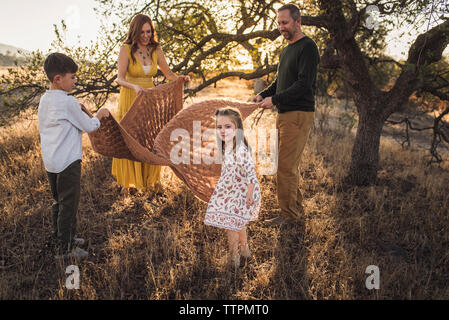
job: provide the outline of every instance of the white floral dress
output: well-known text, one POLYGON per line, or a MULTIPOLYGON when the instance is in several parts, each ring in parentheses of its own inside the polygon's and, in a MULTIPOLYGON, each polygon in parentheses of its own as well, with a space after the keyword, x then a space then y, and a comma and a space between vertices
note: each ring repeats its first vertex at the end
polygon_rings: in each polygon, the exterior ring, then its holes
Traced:
POLYGON ((250 153, 246 145, 241 144, 238 148, 235 156, 232 152, 226 152, 222 165, 221 174, 220 178, 208 204, 205 217, 205 224, 230 230, 239 231, 250 221, 256 220, 259 214, 261 196, 260 189, 255 170, 255 166, 250 153), (254 183, 253 197, 254 202, 248 209, 246 206, 246 197, 249 183, 254 183))

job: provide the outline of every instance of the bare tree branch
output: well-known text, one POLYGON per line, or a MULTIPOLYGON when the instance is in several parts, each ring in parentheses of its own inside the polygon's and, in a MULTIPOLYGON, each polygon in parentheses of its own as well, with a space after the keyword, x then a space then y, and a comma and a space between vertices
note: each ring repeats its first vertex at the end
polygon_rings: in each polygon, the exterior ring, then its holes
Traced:
POLYGON ((241 79, 249 80, 262 77, 263 76, 276 71, 277 66, 270 66, 264 69, 259 69, 251 73, 249 73, 234 71, 222 73, 216 76, 209 79, 198 86, 192 89, 184 89, 185 93, 189 94, 193 94, 201 90, 210 85, 215 83, 220 80, 229 77, 238 77, 241 79))

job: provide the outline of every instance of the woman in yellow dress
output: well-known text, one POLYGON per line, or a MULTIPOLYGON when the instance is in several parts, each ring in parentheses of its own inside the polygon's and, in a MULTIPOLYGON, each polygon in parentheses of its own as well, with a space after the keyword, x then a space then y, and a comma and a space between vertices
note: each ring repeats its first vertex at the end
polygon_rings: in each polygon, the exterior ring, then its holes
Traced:
MULTIPOLYGON (((118 112, 116 116, 118 121, 122 119, 134 101, 137 95, 141 90, 154 87, 153 78, 157 72, 158 66, 168 80, 172 81, 178 78, 170 69, 158 40, 154 25, 150 17, 143 14, 137 14, 132 20, 130 26, 124 45, 121 48, 118 59, 118 73, 117 82, 121 86, 119 100, 118 112)), ((139 190, 152 190, 156 192, 162 191, 160 180, 161 174, 161 166, 131 161, 126 159, 121 159, 113 158, 112 167, 112 174, 127 195, 129 188, 135 188, 139 190)), ((180 76, 185 81, 190 81, 189 76, 180 76)))

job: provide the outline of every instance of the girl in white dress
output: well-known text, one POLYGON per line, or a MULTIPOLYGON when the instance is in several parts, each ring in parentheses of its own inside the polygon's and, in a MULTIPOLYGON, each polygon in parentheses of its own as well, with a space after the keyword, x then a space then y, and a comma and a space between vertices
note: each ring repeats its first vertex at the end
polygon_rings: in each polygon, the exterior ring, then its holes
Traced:
POLYGON ((248 246, 246 228, 246 223, 257 219, 259 212, 261 195, 253 161, 251 157, 251 150, 243 132, 243 123, 241 115, 238 109, 228 107, 219 109, 215 112, 218 147, 222 166, 220 178, 208 204, 205 217, 205 224, 226 229, 227 233, 231 260, 231 264, 237 269, 240 265, 240 256, 249 259, 251 254, 248 246))

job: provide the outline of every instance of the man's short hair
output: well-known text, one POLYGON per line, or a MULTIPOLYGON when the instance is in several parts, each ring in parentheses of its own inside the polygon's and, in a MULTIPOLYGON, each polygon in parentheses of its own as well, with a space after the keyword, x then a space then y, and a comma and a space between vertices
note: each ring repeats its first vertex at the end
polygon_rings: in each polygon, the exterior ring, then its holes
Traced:
POLYGON ((60 53, 51 53, 46 59, 44 63, 44 69, 47 76, 51 83, 56 75, 61 75, 63 76, 68 73, 76 73, 78 69, 77 65, 72 58, 64 54, 60 53))
POLYGON ((295 21, 297 20, 301 17, 299 7, 296 5, 292 3, 291 3, 284 5, 278 9, 278 12, 284 10, 288 10, 290 11, 290 15, 295 21))

